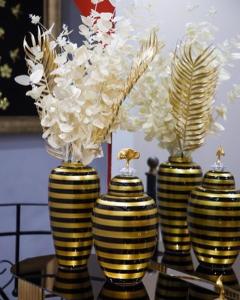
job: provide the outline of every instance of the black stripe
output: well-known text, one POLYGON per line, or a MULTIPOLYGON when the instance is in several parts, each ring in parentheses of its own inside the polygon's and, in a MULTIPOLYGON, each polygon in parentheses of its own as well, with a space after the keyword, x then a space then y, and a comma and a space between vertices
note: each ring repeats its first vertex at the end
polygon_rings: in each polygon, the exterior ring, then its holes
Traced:
POLYGON ((107 215, 101 214, 94 212, 94 216, 98 218, 110 220, 119 221, 135 221, 150 220, 158 217, 158 213, 149 215, 139 216, 117 216, 107 215))
POLYGON ((92 237, 85 237, 79 238, 63 237, 58 237, 54 235, 54 232, 53 234, 54 240, 57 241, 66 242, 66 244, 69 242, 83 242, 92 240, 92 237))
POLYGON ((78 189, 80 190, 72 189, 73 190, 61 189, 51 188, 51 187, 50 185, 48 189, 50 193, 51 192, 62 194, 73 194, 71 195, 78 194, 85 194, 98 193, 100 190, 100 188, 90 189, 78 189))
POLYGON ((102 225, 95 222, 94 224, 94 228, 104 230, 111 232, 141 232, 146 231, 153 230, 157 228, 157 224, 146 226, 137 226, 132 225, 132 227, 119 227, 111 225, 102 225))
POLYGON ((81 255, 72 257, 60 255, 56 253, 56 257, 59 259, 67 261, 74 261, 86 259, 89 257, 90 253, 90 252, 89 250, 89 254, 85 255, 81 255))
MULTIPOLYGON (((126 208, 127 207, 122 207, 114 206, 108 205, 110 206, 99 204, 98 202, 97 207, 97 208, 109 211, 117 211, 121 212, 128 211, 128 212, 137 211, 142 211, 143 209, 143 207, 145 207, 144 211, 147 213, 148 210, 156 209, 156 206, 154 202, 153 204, 146 206, 132 206, 127 208, 127 211, 126 208)), ((108 213, 107 211, 106 214, 108 213)))
POLYGON ((108 263, 120 265, 122 264, 123 265, 131 265, 139 263, 141 264, 142 263, 149 262, 149 258, 143 259, 126 260, 122 259, 123 260, 119 259, 104 258, 100 256, 98 256, 98 260, 101 261, 108 263))
POLYGON ((238 226, 230 227, 223 227, 225 226, 219 227, 209 226, 204 224, 204 220, 202 225, 193 223, 192 222, 188 222, 189 226, 193 228, 202 230, 208 232, 206 231, 216 232, 220 232, 218 233, 225 232, 239 232, 240 230, 240 228, 238 226))
POLYGON ((156 236, 144 238, 132 238, 125 240, 127 239, 123 239, 116 237, 118 238, 103 237, 93 234, 94 238, 94 240, 96 240, 109 243, 118 244, 123 244, 127 242, 129 244, 136 244, 140 243, 140 244, 144 243, 148 243, 151 242, 156 241, 156 236))
MULTIPOLYGON (((207 211, 211 210, 215 211, 219 211, 222 210, 223 212, 223 213, 227 211, 240 211, 240 204, 237 200, 235 207, 230 207, 224 206, 224 202, 222 206, 205 205, 200 203, 202 202, 196 203, 191 202, 193 201, 189 201, 189 206, 197 208, 206 209, 207 211)), ((217 203, 220 201, 213 199, 211 202, 208 198, 209 203, 213 204, 211 203, 215 202, 217 203)))
POLYGON ((69 252, 78 251, 80 252, 86 250, 91 250, 92 246, 93 245, 88 245, 90 246, 78 247, 73 247, 71 248, 69 247, 55 246, 56 249, 62 251, 69 252))
POLYGON ((84 223, 91 222, 91 219, 92 221, 91 214, 89 218, 64 218, 52 217, 50 216, 51 221, 66 223, 76 223, 80 224, 84 223))
MULTIPOLYGON (((111 256, 111 254, 129 254, 129 255, 133 254, 137 254, 150 253, 154 251, 155 247, 155 246, 153 247, 141 249, 121 249, 121 247, 118 248, 120 249, 115 249, 102 247, 95 244, 95 249, 99 251, 101 251, 107 253, 111 256)), ((123 246, 124 248, 124 245, 123 246)))
MULTIPOLYGON (((52 230, 56 232, 71 233, 82 233, 91 232, 92 230, 92 226, 90 225, 87 227, 83 228, 63 228, 52 226, 52 230)), ((77 223, 76 226, 77 227, 77 223)))
MULTIPOLYGON (((240 216, 217 216, 207 215, 203 213, 203 214, 196 213, 190 212, 188 212, 188 215, 192 217, 194 217, 205 220, 205 219, 209 220, 226 221, 240 221, 240 216)), ((240 226, 240 223, 239 224, 240 226)))
MULTIPOLYGON (((97 179, 87 180, 68 180, 70 179, 66 177, 66 180, 52 179, 51 177, 49 180, 50 183, 60 184, 67 185, 80 185, 82 184, 87 185, 85 184, 92 185, 99 184, 99 179, 95 180, 97 179)), ((61 175, 57 173, 56 173, 55 175, 61 175)))

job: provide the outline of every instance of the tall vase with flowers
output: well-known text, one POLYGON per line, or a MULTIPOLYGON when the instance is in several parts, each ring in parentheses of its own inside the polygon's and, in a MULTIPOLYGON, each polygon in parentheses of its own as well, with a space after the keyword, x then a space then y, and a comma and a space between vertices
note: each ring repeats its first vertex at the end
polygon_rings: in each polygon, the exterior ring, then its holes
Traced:
POLYGON ((132 29, 129 22, 125 19, 117 18, 114 13, 99 13, 93 10, 90 16, 86 17, 82 16, 82 23, 79 27, 80 34, 84 37, 84 42, 80 47, 69 40, 70 31, 67 26, 63 24, 63 30, 57 38, 53 37, 51 32, 53 27, 46 29, 40 22, 40 17, 31 15, 32 23, 38 24, 36 38, 31 32, 28 40, 24 39, 24 47, 29 75, 20 75, 15 79, 19 84, 30 85, 30 90, 26 93, 34 99, 43 129, 43 137, 46 141, 48 153, 64 161, 61 165, 52 171, 49 178, 49 203, 52 232, 59 266, 65 268, 80 268, 85 266, 91 250, 92 242, 92 229, 91 216, 93 205, 99 194, 99 179, 95 170, 87 165, 94 159, 102 156, 102 143, 109 140, 112 132, 118 128, 119 122, 121 105, 136 83, 145 72, 155 55, 162 46, 158 41, 154 30, 144 42, 142 42, 141 49, 136 53, 136 46, 137 40, 133 41, 129 33, 132 29))
POLYGON ((202 145, 208 133, 215 133, 224 129, 218 121, 219 116, 225 118, 226 110, 225 105, 215 106, 214 99, 216 88, 224 81, 229 79, 230 75, 226 67, 238 56, 235 52, 238 46, 235 40, 226 41, 215 47, 208 46, 214 43, 216 27, 207 22, 187 23, 184 42, 178 44, 176 51, 165 58, 159 55, 155 57, 154 62, 140 81, 141 88, 136 87, 131 95, 131 100, 127 105, 130 115, 128 124, 122 122, 122 128, 132 131, 140 129, 144 131, 146 140, 158 139, 160 148, 167 149, 170 154, 168 162, 160 165, 158 181, 158 193, 160 220, 165 250, 169 252, 190 252, 190 239, 187 224, 187 208, 188 198, 191 190, 201 183, 202 173, 200 166, 192 162, 191 156, 193 151, 202 145), (134 115, 131 116, 131 108, 134 108, 134 115))

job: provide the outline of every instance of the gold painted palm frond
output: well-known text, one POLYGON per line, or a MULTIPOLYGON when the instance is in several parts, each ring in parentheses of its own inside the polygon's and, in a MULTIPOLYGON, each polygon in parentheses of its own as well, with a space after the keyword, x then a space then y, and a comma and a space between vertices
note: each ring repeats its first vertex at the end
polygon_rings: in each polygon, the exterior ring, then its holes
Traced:
POLYGON ((159 43, 157 36, 155 31, 152 31, 148 39, 143 42, 140 50, 133 62, 130 72, 126 81, 124 87, 117 100, 115 105, 112 108, 112 115, 109 121, 109 125, 102 130, 100 129, 95 131, 93 140, 98 144, 102 143, 106 140, 110 133, 118 116, 121 106, 126 98, 130 93, 137 82, 145 72, 152 61, 156 55, 159 51, 164 45, 159 43))
POLYGON ((196 149, 202 145, 206 134, 208 130, 211 117, 211 111, 218 78, 218 68, 213 66, 213 63, 215 59, 214 52, 214 48, 210 46, 202 51, 195 59, 193 55, 192 47, 185 44, 181 44, 175 53, 172 65, 171 82, 171 86, 169 90, 169 96, 172 107, 172 111, 176 124, 176 133, 182 153, 196 149))
POLYGON ((55 50, 52 50, 50 46, 50 41, 48 36, 42 32, 42 30, 38 27, 38 35, 35 39, 34 35, 30 33, 30 42, 28 43, 25 37, 23 45, 26 57, 25 57, 28 68, 29 75, 33 72, 31 61, 35 64, 43 64, 44 74, 40 82, 35 85, 40 86, 46 86, 41 95, 47 95, 51 93, 55 84, 54 80, 56 76, 51 73, 58 67, 55 62, 56 54, 55 50), (39 47, 43 54, 41 58, 36 57, 34 51, 36 51, 36 47, 39 47))

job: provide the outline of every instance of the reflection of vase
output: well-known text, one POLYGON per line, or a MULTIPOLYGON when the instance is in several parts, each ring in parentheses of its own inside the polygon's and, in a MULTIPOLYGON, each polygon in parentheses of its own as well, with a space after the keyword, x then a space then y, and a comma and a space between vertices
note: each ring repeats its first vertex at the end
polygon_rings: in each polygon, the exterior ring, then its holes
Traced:
POLYGON ((193 271, 194 269, 192 259, 190 252, 183 253, 177 254, 179 253, 175 253, 169 252, 171 253, 165 252, 167 253, 164 253, 161 263, 166 265, 166 266, 177 270, 186 271, 193 271))
POLYGON ((138 284, 133 286, 118 286, 107 281, 103 287, 98 298, 98 300, 115 300, 113 299, 120 300, 126 299, 135 300, 150 300, 146 290, 143 284, 141 283, 138 284))
POLYGON ((93 300, 94 298, 91 284, 89 276, 88 271, 87 269, 75 270, 59 269, 56 275, 55 279, 53 292, 54 292, 58 294, 66 299, 71 300, 93 300))
POLYGON ((190 252, 190 238, 187 223, 187 207, 189 195, 194 188, 201 184, 202 176, 201 167, 194 163, 190 159, 183 157, 170 157, 169 161, 160 165, 158 173, 158 191, 159 209, 161 229, 165 251, 172 252, 190 252))
POLYGON ((103 270, 106 277, 118 283, 135 283, 141 280, 144 275, 150 260, 154 252, 157 240, 157 208, 154 200, 143 193, 143 186, 141 181, 138 177, 128 176, 117 176, 111 180, 108 194, 97 200, 93 215, 93 225, 94 243, 99 262, 103 270))
POLYGON ((170 276, 163 273, 159 273, 156 290, 155 300, 184 300, 188 299, 188 284, 182 280, 170 276))
POLYGON ((188 216, 189 227, 193 249, 199 262, 207 267, 214 268, 220 268, 222 269, 231 267, 238 255, 240 247, 240 192, 235 190, 235 185, 233 176, 229 172, 221 171, 213 171, 208 172, 204 177, 202 187, 199 187, 193 192, 189 201, 188 216))
POLYGON ((90 254, 92 246, 92 224, 91 217, 94 204, 99 194, 99 179, 96 171, 92 168, 83 166, 81 163, 66 162, 52 171, 49 178, 49 202, 50 218, 53 237, 57 260, 60 267, 66 267, 75 268, 84 267, 87 263, 88 258, 90 254))
MULTIPOLYGON (((180 279, 169 276, 163 273, 159 273, 157 284, 155 300, 183 300, 188 299, 188 284, 180 279)), ((166 252, 163 256, 161 263, 172 269, 186 272, 187 271, 193 271, 193 265, 191 256, 189 252, 184 253, 180 253, 166 252)))
MULTIPOLYGON (((196 275, 199 277, 213 282, 216 283, 217 279, 222 275, 221 279, 224 285, 228 286, 233 288, 238 285, 238 282, 237 277, 233 270, 231 269, 226 270, 222 271, 218 270, 212 270, 209 268, 205 268, 201 266, 199 266, 196 271, 196 275)), ((216 297, 216 292, 212 292, 207 290, 204 290, 199 287, 195 286, 191 286, 189 290, 190 298, 188 299, 193 300, 200 300, 204 299, 209 300, 214 300, 218 297, 216 297)), ((233 292, 231 290, 231 296, 233 296, 233 292)), ((236 300, 238 298, 237 294, 236 296, 236 300)))

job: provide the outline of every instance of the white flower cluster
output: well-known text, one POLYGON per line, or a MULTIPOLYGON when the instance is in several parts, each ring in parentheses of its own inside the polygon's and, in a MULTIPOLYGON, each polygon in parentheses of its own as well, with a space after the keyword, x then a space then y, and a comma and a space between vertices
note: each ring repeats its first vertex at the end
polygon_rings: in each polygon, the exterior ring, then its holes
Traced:
MULTIPOLYGON (((50 45, 52 50, 56 49, 55 63, 57 67, 51 74, 56 76, 54 88, 46 94, 46 86, 33 84, 40 80, 32 78, 38 76, 44 66, 38 63, 34 66, 35 72, 26 80, 32 84, 32 89, 26 93, 34 99, 41 117, 41 124, 44 130, 43 137, 53 149, 64 152, 65 147, 70 145, 74 159, 88 165, 94 158, 102 155, 102 147, 97 141, 97 134, 108 127, 119 95, 122 90, 131 66, 132 59, 136 53, 134 41, 133 30, 129 21, 110 13, 100 13, 93 11, 89 17, 82 17, 82 23, 79 27, 79 32, 84 38, 83 45, 78 46, 69 40, 69 30, 65 24, 63 30, 56 40, 51 38, 51 30, 46 30, 42 33, 51 40, 50 45)), ((30 49, 36 58, 32 61, 28 61, 31 65, 43 57, 43 50, 36 44, 30 49)), ((121 112, 115 122, 106 139, 110 137, 111 131, 117 129, 121 112)), ((31 16, 33 22, 40 22, 35 16, 31 16)))
MULTIPOLYGON (((144 131, 146 140, 157 139, 160 147, 168 150, 173 155, 179 152, 179 146, 176 137, 174 119, 171 112, 171 107, 169 103, 168 94, 171 72, 171 60, 174 54, 170 54, 166 59, 161 56, 155 58, 153 64, 145 75, 136 86, 131 95, 131 102, 128 106, 129 115, 128 117, 130 120, 127 125, 123 124, 122 128, 129 130, 137 130, 141 129, 144 131)), ((186 24, 185 42, 191 44, 195 54, 196 55, 205 48, 214 43, 217 28, 210 23, 205 22, 186 24)), ((226 67, 232 67, 232 61, 239 58, 240 53, 236 52, 240 47, 238 47, 238 41, 236 40, 225 41, 221 44, 217 46, 215 50, 216 58, 215 62, 219 67, 219 85, 222 81, 230 79, 230 74, 226 67)), ((225 129, 218 121, 219 118, 226 118, 226 108, 223 104, 219 106, 215 106, 212 112, 210 128, 208 133, 215 133, 225 129)), ((240 94, 238 85, 236 85, 230 96, 233 98, 240 94)))

